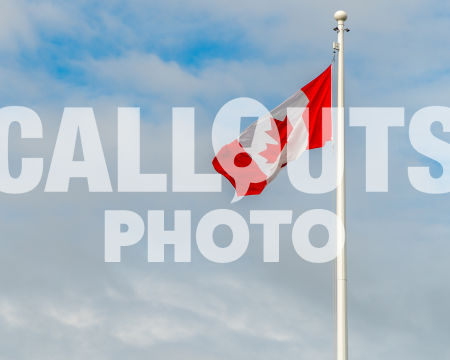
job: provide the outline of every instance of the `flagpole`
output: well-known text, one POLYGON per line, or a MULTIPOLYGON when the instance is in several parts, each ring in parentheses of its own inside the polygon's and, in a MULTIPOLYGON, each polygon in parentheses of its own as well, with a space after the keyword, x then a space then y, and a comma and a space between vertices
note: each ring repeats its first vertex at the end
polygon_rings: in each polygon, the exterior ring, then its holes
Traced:
MULTIPOLYGON (((346 218, 345 173, 345 120, 344 97, 344 31, 345 33, 344 23, 348 16, 345 11, 340 10, 335 13, 334 16, 338 23, 337 30, 338 41, 337 94, 337 170, 338 177, 342 173, 342 178, 337 180, 336 203, 336 213, 338 221, 342 221, 345 230, 346 218)), ((337 232, 337 244, 343 244, 341 253, 337 255, 336 264, 336 355, 337 360, 348 360, 347 300, 347 282, 346 259, 346 252, 345 233, 337 232)))

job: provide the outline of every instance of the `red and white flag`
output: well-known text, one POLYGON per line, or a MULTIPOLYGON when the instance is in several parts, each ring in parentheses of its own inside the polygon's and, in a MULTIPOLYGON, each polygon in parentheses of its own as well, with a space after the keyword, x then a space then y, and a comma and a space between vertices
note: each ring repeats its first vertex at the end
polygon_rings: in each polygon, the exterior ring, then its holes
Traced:
POLYGON ((332 133, 331 112, 331 75, 332 69, 330 65, 323 73, 306 85, 269 113, 261 117, 240 134, 239 138, 221 148, 212 162, 216 171, 226 177, 235 188, 237 197, 260 194, 266 186, 288 162, 297 159, 305 150, 323 147, 326 142, 331 140, 332 133))

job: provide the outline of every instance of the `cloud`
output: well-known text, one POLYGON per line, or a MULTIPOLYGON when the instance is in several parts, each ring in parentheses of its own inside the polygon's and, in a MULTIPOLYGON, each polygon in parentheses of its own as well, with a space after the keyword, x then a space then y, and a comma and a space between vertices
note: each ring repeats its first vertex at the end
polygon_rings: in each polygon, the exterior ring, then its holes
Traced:
POLYGON ((7 325, 15 327, 20 326, 22 325, 24 321, 18 313, 18 311, 16 307, 9 301, 7 299, 3 299, 0 303, 0 317, 7 325))
POLYGON ((128 345, 147 348, 161 342, 169 342, 186 341, 193 337, 198 331, 195 325, 191 323, 185 324, 175 321, 166 315, 162 316, 146 317, 141 316, 135 319, 128 318, 113 332, 113 336, 128 345))
POLYGON ((65 325, 74 327, 80 329, 93 326, 99 323, 100 321, 95 313, 92 309, 86 308, 66 309, 52 306, 47 309, 48 315, 59 322, 65 325))

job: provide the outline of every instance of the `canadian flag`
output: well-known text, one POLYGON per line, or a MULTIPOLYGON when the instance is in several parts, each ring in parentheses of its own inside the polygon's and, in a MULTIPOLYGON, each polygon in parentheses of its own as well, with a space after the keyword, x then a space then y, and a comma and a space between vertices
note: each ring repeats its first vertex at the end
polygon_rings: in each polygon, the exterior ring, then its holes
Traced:
POLYGON ((323 147, 326 142, 331 140, 332 134, 331 112, 332 66, 330 65, 326 70, 269 113, 261 117, 242 132, 239 138, 222 147, 214 159, 212 163, 216 171, 226 177, 235 188, 237 197, 260 194, 266 186, 288 162, 297 159, 305 150, 323 147))

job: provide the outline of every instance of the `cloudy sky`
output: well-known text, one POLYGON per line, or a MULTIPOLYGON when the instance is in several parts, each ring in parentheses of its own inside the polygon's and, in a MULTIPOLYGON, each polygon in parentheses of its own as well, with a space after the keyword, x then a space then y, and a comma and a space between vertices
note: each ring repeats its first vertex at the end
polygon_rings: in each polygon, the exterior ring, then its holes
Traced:
MULTIPOLYGON (((249 250, 237 263, 222 265, 210 263, 201 256, 193 242, 193 263, 175 264, 169 248, 165 264, 147 264, 145 241, 123 251, 121 264, 104 264, 104 209, 130 209, 145 217, 147 209, 166 210, 166 227, 173 226, 174 209, 192 209, 193 234, 200 217, 216 208, 232 208, 248 220, 250 209, 291 209, 295 217, 312 208, 334 209, 334 193, 312 196, 295 191, 284 172, 260 195, 230 205, 233 189, 223 181, 222 192, 206 195, 176 193, 148 194, 90 194, 84 180, 73 180, 67 194, 50 194, 43 191, 61 117, 65 106, 90 106, 94 109, 112 181, 116 190, 117 110, 119 106, 140 106, 142 119, 142 167, 145 172, 166 172, 171 180, 171 114, 173 105, 196 107, 196 170, 212 173, 211 124, 218 109, 229 100, 242 96, 254 97, 271 109, 323 70, 332 61, 333 13, 341 7, 348 12, 350 32, 346 39, 347 106, 405 106, 406 125, 389 132, 389 193, 365 193, 365 136, 362 128, 348 128, 349 343, 351 359, 450 359, 447 342, 450 335, 449 242, 448 195, 423 195, 409 185, 407 166, 429 166, 434 177, 443 172, 439 164, 415 152, 409 143, 408 126, 411 116, 420 108, 433 105, 450 106, 450 6, 440 1, 277 1, 232 0, 150 1, 45 1, 1 0, 0 11, 0 104, 29 106, 40 115, 44 130, 44 140, 18 141, 19 128, 11 128, 11 172, 17 174, 20 156, 43 156, 45 163, 43 182, 26 195, 1 195, 0 306, 0 360, 45 359, 332 359, 334 354, 333 264, 309 264, 296 255, 291 242, 291 226, 282 225, 280 264, 262 263, 262 228, 252 224, 249 250)), ((436 126, 434 134, 450 142, 449 136, 436 126)), ((229 233, 218 231, 217 241, 225 241, 229 233)))

